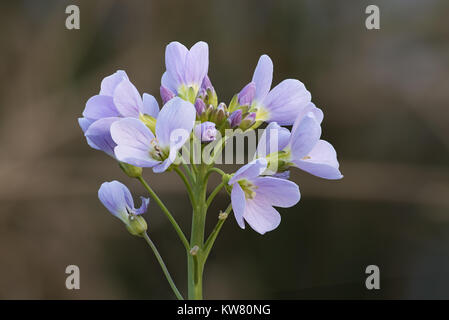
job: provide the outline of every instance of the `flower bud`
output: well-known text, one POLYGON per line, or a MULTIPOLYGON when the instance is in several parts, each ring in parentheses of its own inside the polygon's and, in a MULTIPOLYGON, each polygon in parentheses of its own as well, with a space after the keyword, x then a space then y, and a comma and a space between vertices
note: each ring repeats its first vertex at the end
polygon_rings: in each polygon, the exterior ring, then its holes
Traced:
POLYGON ((161 98, 164 104, 170 100, 175 97, 175 94, 169 89, 164 86, 161 86, 160 88, 160 92, 161 98))
POLYGON ((126 226, 128 231, 133 235, 140 236, 147 231, 147 224, 145 220, 142 216, 130 214, 128 218, 128 223, 126 226))
POLYGON ((132 178, 137 178, 141 176, 142 174, 142 168, 131 165, 124 162, 119 162, 119 164, 120 168, 124 171, 126 175, 132 178))
POLYGON ((220 103, 217 108, 215 114, 215 122, 220 125, 227 116, 227 109, 225 104, 224 103, 220 103))
POLYGON ((242 120, 242 110, 239 109, 233 112, 232 112, 228 119, 231 129, 232 128, 239 126, 242 120))
POLYGON ((196 244, 195 246, 191 248, 190 253, 192 256, 196 256, 197 255, 199 251, 199 248, 196 244))
POLYGON ((217 129, 216 131, 215 123, 207 121, 200 124, 196 125, 194 129, 194 133, 197 138, 203 142, 210 142, 216 139, 217 129))
POLYGON ((255 112, 251 112, 242 120, 239 127, 243 130, 246 130, 250 128, 255 122, 256 117, 256 113, 255 112))
POLYGON ((202 113, 206 110, 206 106, 203 100, 198 98, 197 98, 195 102, 195 108, 198 115, 201 116, 202 113))

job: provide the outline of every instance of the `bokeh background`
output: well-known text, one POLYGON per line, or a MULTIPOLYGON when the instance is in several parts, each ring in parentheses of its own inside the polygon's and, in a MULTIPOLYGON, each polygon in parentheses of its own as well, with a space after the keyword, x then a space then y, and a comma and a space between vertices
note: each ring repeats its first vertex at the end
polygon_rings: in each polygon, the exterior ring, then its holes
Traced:
MULTIPOLYGON (((140 91, 157 95, 164 66, 164 49, 170 41, 177 40, 189 46, 200 40, 208 41, 210 49, 210 76, 221 100, 226 102, 249 81, 259 56, 266 53, 274 59, 274 84, 286 78, 299 78, 312 93, 313 101, 324 110, 323 134, 337 149, 344 179, 340 181, 325 181, 295 170, 291 178, 300 185, 303 198, 296 207, 280 210, 283 220, 278 229, 263 236, 249 229, 240 230, 232 217, 226 223, 206 266, 204 295, 208 299, 401 298, 449 298, 449 3, 444 0, 325 1, 321 0, 259 1, 1 1, 0 11, 0 299, 139 299, 174 298, 154 258, 144 242, 129 235, 120 222, 110 216, 97 199, 97 189, 102 182, 117 179, 127 184, 135 195, 145 195, 144 189, 123 174, 114 162, 104 154, 88 147, 77 122, 88 98, 98 92, 102 78, 123 68, 140 91), (381 275, 381 290, 369 291, 365 288, 365 267, 371 264, 379 265, 381 275), (381 12, 381 29, 370 31, 365 28, 365 7, 370 4, 379 5, 381 12), (65 266, 77 264, 81 270, 81 290, 65 289, 65 266), (68 4, 80 5, 81 30, 67 30, 65 9, 68 4)), ((186 292, 186 268, 183 247, 156 204, 152 203, 147 217, 151 234, 181 290, 186 292)), ((188 200, 175 173, 156 175, 147 169, 145 175, 188 234, 190 227, 190 213, 188 200)), ((214 225, 218 211, 226 207, 228 200, 223 194, 209 212, 208 231, 214 225)), ((222 166, 225 171, 232 172, 236 167, 222 166)))

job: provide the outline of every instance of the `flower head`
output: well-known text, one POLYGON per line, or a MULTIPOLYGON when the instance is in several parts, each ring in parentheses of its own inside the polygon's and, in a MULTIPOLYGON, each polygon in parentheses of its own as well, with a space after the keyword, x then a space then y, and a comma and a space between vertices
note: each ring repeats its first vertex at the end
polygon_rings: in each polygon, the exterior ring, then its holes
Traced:
POLYGON ((120 70, 113 74, 104 78, 101 83, 100 93, 90 98, 87 102, 83 113, 83 117, 78 119, 79 124, 85 135, 88 143, 92 148, 103 151, 113 157, 115 144, 110 134, 110 128, 113 123, 121 118, 127 117, 140 118, 146 116, 157 118, 159 111, 158 103, 154 97, 144 93, 142 98, 133 84, 129 81, 128 77, 124 71, 120 70))
POLYGON ((139 120, 132 118, 128 118, 115 122, 111 126, 111 133, 113 141, 118 145, 114 149, 115 155, 118 160, 139 167, 153 167, 153 172, 163 172, 172 164, 176 157, 178 151, 189 137, 194 125, 196 113, 194 106, 188 102, 176 97, 165 104, 158 116, 155 129, 155 134, 145 125, 139 120))
POLYGON ((281 127, 275 122, 269 124, 262 135, 257 148, 256 156, 260 158, 263 157, 288 165, 293 165, 309 173, 322 178, 329 179, 340 179, 343 177, 339 170, 339 165, 336 152, 332 145, 328 142, 320 139, 321 133, 321 129, 320 124, 323 119, 323 112, 312 103, 310 103, 303 112, 299 115, 294 124, 291 133, 288 129, 281 127))
POLYGON ((267 169, 267 161, 262 158, 253 161, 242 167, 233 175, 228 184, 232 186, 231 199, 234 215, 239 226, 243 229, 245 228, 244 220, 258 233, 263 234, 274 229, 279 225, 281 218, 279 212, 272 206, 283 207, 290 207, 296 204, 300 199, 300 194, 298 186, 294 183, 285 179, 265 176, 260 176, 267 169))
POLYGON ((146 222, 139 216, 147 211, 147 209, 149 202, 149 198, 141 197, 142 203, 140 208, 136 209, 134 206, 134 202, 131 194, 128 188, 123 184, 116 180, 109 182, 104 182, 98 190, 98 195, 99 199, 102 203, 110 212, 112 214, 123 222, 131 233, 136 235, 146 231, 146 222))
POLYGON ((266 55, 262 55, 259 60, 253 75, 252 82, 245 86, 239 94, 239 103, 242 105, 249 105, 257 112, 256 121, 277 122, 282 125, 292 125, 294 120, 311 100, 311 95, 300 80, 293 79, 286 79, 270 90, 272 82, 273 72, 273 64, 270 58, 266 55))
POLYGON ((161 81, 162 86, 184 99, 193 103, 206 76, 208 71, 209 60, 208 45, 204 42, 197 42, 189 51, 185 46, 178 42, 172 42, 166 46, 165 57, 166 71, 163 75, 161 81))

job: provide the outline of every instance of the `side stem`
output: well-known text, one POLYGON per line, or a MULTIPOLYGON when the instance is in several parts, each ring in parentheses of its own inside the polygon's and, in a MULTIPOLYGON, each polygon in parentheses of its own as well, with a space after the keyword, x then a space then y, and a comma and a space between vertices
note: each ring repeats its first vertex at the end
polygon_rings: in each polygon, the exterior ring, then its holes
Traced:
POLYGON ((178 300, 184 300, 184 299, 179 291, 176 286, 164 262, 156 247, 146 232, 142 234, 142 235, 152 250, 156 257, 161 267, 164 274, 172 289, 178 300))

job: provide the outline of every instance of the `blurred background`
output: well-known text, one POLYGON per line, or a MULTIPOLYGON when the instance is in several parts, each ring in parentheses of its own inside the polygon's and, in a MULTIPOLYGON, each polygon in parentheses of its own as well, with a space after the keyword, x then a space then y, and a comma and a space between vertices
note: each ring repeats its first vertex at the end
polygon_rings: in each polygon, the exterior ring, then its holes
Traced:
MULTIPOLYGON (((1 1, 0 13, 0 299, 139 299, 174 298, 154 257, 143 241, 128 234, 122 224, 111 216, 97 199, 97 189, 102 182, 117 179, 129 186, 135 196, 145 195, 144 189, 121 172, 116 163, 104 154, 89 148, 77 123, 88 97, 98 93, 101 80, 118 69, 124 69, 138 89, 158 96, 161 76, 164 70, 164 49, 170 41, 177 40, 189 47, 199 40, 208 42, 210 50, 209 74, 221 100, 226 102, 250 80, 259 56, 268 53, 274 61, 274 85, 286 78, 298 78, 311 91, 314 103, 324 110, 323 138, 332 142, 338 152, 344 179, 340 181, 326 181, 295 170, 291 178, 300 185, 302 200, 292 209, 280 209, 283 221, 278 229, 263 236, 250 229, 241 230, 232 217, 226 222, 206 266, 204 296, 210 299, 405 298, 449 298, 449 12, 449 3, 443 0, 325 1, 321 0, 253 1, 27 1, 1 1), (380 290, 365 289, 365 267, 371 264, 379 266, 381 275, 380 290), (65 268, 71 264, 79 265, 81 272, 81 290, 67 290, 65 268), (80 7, 80 30, 67 30, 65 7, 74 3, 80 7), (365 9, 371 3, 380 7, 380 30, 367 30, 365 9)), ((155 203, 151 203, 147 217, 150 232, 182 292, 186 292, 186 268, 183 248, 170 225, 155 203)), ((175 173, 156 175, 145 169, 146 178, 172 211, 187 234, 190 229, 190 212, 188 199, 175 173)), ((226 207, 229 200, 223 193, 209 212, 208 231, 214 226, 218 211, 226 207)), ((235 166, 221 166, 223 170, 233 173, 235 166)))

